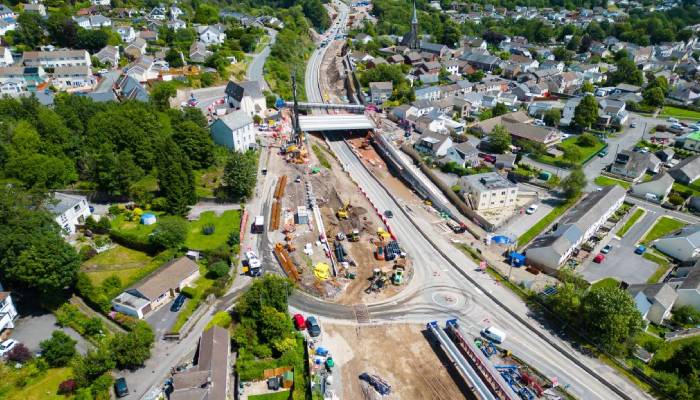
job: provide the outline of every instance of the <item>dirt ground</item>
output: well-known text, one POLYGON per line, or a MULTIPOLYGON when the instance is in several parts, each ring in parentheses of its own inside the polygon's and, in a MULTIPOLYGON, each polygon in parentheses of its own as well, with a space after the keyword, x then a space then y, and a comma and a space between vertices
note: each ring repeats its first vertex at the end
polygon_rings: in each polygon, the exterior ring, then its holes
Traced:
POLYGON ((320 172, 312 173, 312 168, 320 165, 313 151, 308 152, 309 164, 294 164, 285 162, 281 156, 273 156, 268 168, 287 175, 287 182, 284 195, 281 200, 281 208, 280 229, 271 235, 274 242, 283 242, 285 238, 283 231, 285 226, 294 227, 290 234, 294 250, 290 254, 301 275, 300 285, 305 291, 342 304, 354 304, 386 298, 395 295, 409 281, 413 273, 410 263, 405 260, 400 260, 405 269, 403 286, 396 286, 389 284, 379 292, 366 293, 374 269, 379 268, 390 277, 395 263, 375 260, 374 255, 378 241, 377 229, 385 227, 368 201, 353 182, 347 176, 322 139, 311 135, 308 140, 321 147, 331 165, 331 169, 320 168, 320 172), (314 276, 314 267, 319 263, 330 263, 319 240, 319 233, 312 212, 308 224, 294 225, 294 215, 298 206, 308 206, 306 183, 310 183, 322 216, 327 237, 332 251, 337 232, 342 232, 346 234, 356 228, 360 233, 360 239, 357 243, 345 240, 340 243, 349 254, 354 263, 345 267, 337 263, 337 277, 321 282, 314 276), (335 214, 346 202, 350 204, 349 212, 350 218, 340 221, 335 214), (314 253, 304 252, 304 247, 309 245, 314 253), (301 182, 294 182, 297 176, 301 177, 301 182), (348 278, 354 274, 354 279, 348 278))
POLYGON ((399 325, 359 326, 334 325, 326 323, 324 329, 323 346, 329 349, 337 366, 335 374, 340 373, 342 399, 371 399, 363 393, 363 386, 358 376, 365 371, 379 376, 391 385, 392 391, 387 399, 458 400, 472 397, 464 382, 438 346, 433 346, 424 331, 424 326, 403 324, 399 325))

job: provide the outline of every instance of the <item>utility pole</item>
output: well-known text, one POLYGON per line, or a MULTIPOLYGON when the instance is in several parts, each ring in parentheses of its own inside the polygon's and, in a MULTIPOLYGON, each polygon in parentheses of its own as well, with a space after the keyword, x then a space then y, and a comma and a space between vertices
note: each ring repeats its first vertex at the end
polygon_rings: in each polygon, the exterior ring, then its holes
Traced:
POLYGON ((297 97, 296 72, 295 68, 292 75, 293 104, 293 128, 292 141, 299 146, 301 143, 301 134, 299 122, 299 113, 297 97))

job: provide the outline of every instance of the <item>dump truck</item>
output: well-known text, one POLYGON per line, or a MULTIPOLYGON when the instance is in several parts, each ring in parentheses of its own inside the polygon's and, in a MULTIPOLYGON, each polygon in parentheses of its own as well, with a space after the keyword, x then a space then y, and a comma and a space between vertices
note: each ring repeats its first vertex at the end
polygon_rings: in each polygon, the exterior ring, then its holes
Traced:
POLYGON ((251 230, 253 234, 263 233, 264 229, 264 216, 259 215, 255 217, 251 230))

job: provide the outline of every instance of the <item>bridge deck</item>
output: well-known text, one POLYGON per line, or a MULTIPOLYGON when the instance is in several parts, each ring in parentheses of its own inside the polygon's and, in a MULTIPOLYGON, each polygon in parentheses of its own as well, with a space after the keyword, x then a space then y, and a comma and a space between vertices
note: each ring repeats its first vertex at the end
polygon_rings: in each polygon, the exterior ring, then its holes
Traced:
POLYGON ((309 132, 334 131, 361 130, 367 130, 376 129, 374 124, 366 115, 342 114, 329 114, 327 115, 321 115, 299 116, 299 124, 302 131, 309 132))

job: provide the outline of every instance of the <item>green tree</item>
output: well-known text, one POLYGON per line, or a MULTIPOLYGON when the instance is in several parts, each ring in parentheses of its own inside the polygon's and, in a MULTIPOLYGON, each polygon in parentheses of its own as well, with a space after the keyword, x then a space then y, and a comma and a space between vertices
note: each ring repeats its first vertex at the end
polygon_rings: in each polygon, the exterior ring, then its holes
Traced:
POLYGON ((113 336, 109 341, 109 348, 117 368, 124 369, 133 369, 142 366, 146 360, 150 357, 152 345, 154 341, 154 335, 151 327, 144 321, 138 321, 129 333, 119 333, 113 336))
POLYGON ((556 108, 552 108, 552 109, 547 110, 544 115, 543 118, 544 123, 548 126, 557 126, 561 118, 562 113, 561 109, 556 108))
POLYGON ((581 168, 577 167, 571 171, 569 175, 562 180, 561 181, 560 186, 564 193, 567 198, 570 199, 574 198, 580 194, 587 184, 586 176, 581 168))
POLYGON ((63 331, 55 330, 52 334, 51 338, 40 342, 40 347, 42 351, 42 356, 48 363, 51 367, 61 367, 68 364, 76 354, 75 346, 77 342, 65 333, 63 331))
POLYGON ((503 115, 509 112, 508 107, 503 103, 497 102, 495 106, 491 109, 493 117, 495 117, 503 115))
POLYGON ((174 85, 170 82, 160 82, 154 86, 151 92, 151 100, 156 107, 161 111, 166 110, 170 107, 170 99, 176 96, 176 90, 174 85))
POLYGON ((200 24, 214 24, 218 22, 219 16, 218 10, 215 6, 208 4, 204 3, 200 3, 195 10, 194 22, 200 24))
POLYGON ((177 49, 171 48, 166 52, 165 59, 171 68, 181 68, 184 64, 182 53, 177 49))
POLYGON ((326 29, 330 26, 330 19, 322 4, 320 0, 302 0, 302 8, 303 12, 315 28, 322 31, 326 29))
POLYGON ((595 146, 598 142, 598 139, 592 134, 587 132, 582 134, 578 137, 576 141, 577 145, 584 147, 591 147, 595 146))
POLYGON ((643 84, 644 78, 642 72, 638 69, 633 60, 627 57, 620 57, 616 62, 617 69, 613 72, 608 73, 608 83, 613 85, 621 83, 627 83, 633 85, 640 86, 643 84))
POLYGON ((164 248, 177 248, 184 244, 187 236, 188 230, 187 222, 183 218, 176 216, 163 216, 161 218, 149 239, 153 243, 164 248))
POLYGON ((617 354, 622 353, 625 343, 631 343, 637 334, 642 330, 643 320, 632 299, 626 291, 618 288, 604 287, 597 287, 593 286, 583 298, 581 310, 581 322, 586 333, 596 342, 607 350, 617 354))
POLYGON ((583 154, 580 148, 573 146, 569 147, 566 147, 564 150, 563 158, 568 161, 572 163, 575 163, 579 161, 583 158, 583 154))
POLYGON ((494 152, 502 154, 510 148, 511 144, 511 136, 504 126, 499 124, 495 126, 489 135, 489 148, 494 152))
POLYGON ((223 182, 223 189, 230 199, 246 199, 251 197, 256 183, 257 175, 257 164, 258 158, 256 152, 249 151, 245 153, 235 152, 231 152, 225 166, 222 180, 223 182))
POLYGON ((263 306, 261 313, 261 317, 259 321, 259 330, 260 338, 269 343, 287 336, 292 332, 292 325, 289 316, 286 312, 277 310, 273 307, 267 306, 263 306))
POLYGON ((15 44, 22 44, 26 46, 30 49, 32 49, 42 44, 44 37, 44 21, 38 14, 25 12, 20 14, 17 20, 17 28, 15 31, 13 36, 15 44))
POLYGON ((648 88, 643 91, 643 99, 646 104, 656 107, 662 107, 665 101, 664 90, 660 87, 651 87, 653 88, 648 88))
POLYGON ((188 212, 189 206, 195 203, 197 199, 195 188, 194 175, 190 164, 185 154, 175 143, 171 138, 167 138, 161 148, 157 178, 160 191, 163 196, 166 200, 165 208, 168 213, 175 215, 184 215, 188 212))
POLYGON ((193 169, 202 169, 211 166, 214 162, 214 144, 211 138, 209 131, 192 120, 185 120, 181 122, 173 125, 173 139, 187 156, 193 169))
POLYGON ((222 277, 227 276, 229 272, 229 266, 227 262, 222 260, 214 263, 208 267, 208 271, 214 279, 222 277))
POLYGON ((593 85, 590 81, 585 81, 581 87, 581 92, 584 93, 594 93, 595 89, 593 85))
POLYGON ((589 128, 597 121, 598 115, 598 105, 594 97, 590 95, 586 95, 581 99, 580 103, 576 106, 574 116, 574 123, 581 129, 589 128))
POLYGON ((106 345, 100 344, 94 349, 89 349, 85 356, 77 356, 72 364, 75 380, 79 387, 87 387, 98 378, 105 373, 114 368, 116 364, 106 345))
POLYGON ((673 311, 671 320, 678 325, 684 327, 692 327, 696 326, 700 324, 700 312, 693 307, 688 305, 676 307, 673 311))

